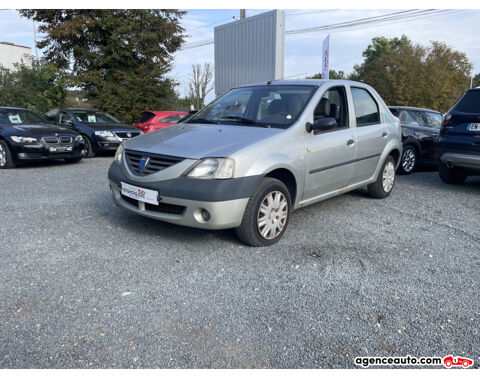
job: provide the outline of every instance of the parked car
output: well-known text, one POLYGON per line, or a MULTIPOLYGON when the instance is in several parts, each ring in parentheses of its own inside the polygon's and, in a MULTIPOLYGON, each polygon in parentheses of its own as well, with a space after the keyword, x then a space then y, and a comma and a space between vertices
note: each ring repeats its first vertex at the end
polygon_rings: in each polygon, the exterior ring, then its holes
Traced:
POLYGON ((55 109, 48 112, 43 116, 50 122, 69 128, 78 132, 82 135, 85 140, 86 148, 87 152, 86 157, 94 157, 96 153, 106 151, 115 151, 122 141, 140 135, 140 131, 133 127, 125 124, 109 114, 101 111, 88 109, 72 109, 55 109))
POLYGON ((444 116, 439 138, 436 144, 436 155, 439 162, 439 175, 443 182, 450 184, 458 184, 464 182, 468 176, 480 174, 480 88, 468 90, 459 100, 444 116))
POLYGON ((401 162, 398 168, 399 173, 404 174, 411 174, 419 165, 437 165, 438 163, 435 158, 434 153, 434 145, 440 130, 442 119, 442 114, 438 111, 420 108, 400 106, 390 106, 389 108, 394 115, 399 118, 402 129, 402 133, 403 153, 401 162))
POLYGON ((374 89, 363 83, 348 81, 301 80, 297 81, 277 81, 243 86, 230 90, 181 124, 124 142, 118 149, 108 174, 114 202, 121 207, 141 215, 181 225, 207 229, 235 228, 237 236, 245 243, 256 247, 276 243, 286 231, 292 210, 365 186, 372 197, 385 198, 391 193, 395 180, 395 171, 402 153, 400 124, 374 89))
POLYGON ((86 153, 84 141, 82 137, 76 132, 67 128, 55 126, 50 124, 40 115, 32 111, 26 109, 9 107, 0 107, 0 169, 13 168, 19 165, 27 162, 58 159, 63 159, 69 162, 78 163, 82 158, 82 154, 86 153))
POLYGON ((144 133, 160 129, 171 126, 175 124, 181 119, 188 115, 188 112, 166 111, 144 111, 141 115, 139 119, 133 125, 144 133))

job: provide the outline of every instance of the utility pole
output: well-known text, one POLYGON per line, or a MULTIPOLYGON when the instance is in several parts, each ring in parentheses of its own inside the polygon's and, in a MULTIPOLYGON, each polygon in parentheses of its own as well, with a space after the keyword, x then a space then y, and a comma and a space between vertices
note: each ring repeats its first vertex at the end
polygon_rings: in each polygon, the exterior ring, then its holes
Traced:
POLYGON ((471 76, 470 85, 470 89, 472 89, 473 83, 473 76, 471 76))
POLYGON ((244 9, 240 9, 240 19, 242 19, 246 18, 246 10, 244 9))
POLYGON ((33 19, 33 24, 34 40, 36 56, 36 57, 37 62, 39 58, 38 55, 38 49, 37 44, 36 31, 35 22, 33 19))

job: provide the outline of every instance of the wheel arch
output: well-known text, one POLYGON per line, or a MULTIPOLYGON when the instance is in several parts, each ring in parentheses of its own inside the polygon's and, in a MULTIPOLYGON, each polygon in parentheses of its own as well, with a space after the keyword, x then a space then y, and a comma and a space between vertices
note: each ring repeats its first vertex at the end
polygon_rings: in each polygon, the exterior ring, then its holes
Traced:
POLYGON ((294 174, 290 170, 286 168, 276 168, 264 175, 264 177, 274 178, 284 183, 289 191, 292 203, 292 206, 294 206, 296 201, 297 192, 298 188, 297 181, 294 174))

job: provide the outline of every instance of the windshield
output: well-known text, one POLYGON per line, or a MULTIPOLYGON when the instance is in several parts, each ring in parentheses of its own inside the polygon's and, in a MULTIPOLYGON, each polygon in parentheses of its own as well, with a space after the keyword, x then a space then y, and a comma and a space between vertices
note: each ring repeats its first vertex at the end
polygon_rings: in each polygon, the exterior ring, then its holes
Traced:
POLYGON ((121 122, 109 114, 104 112, 98 111, 89 111, 74 111, 72 112, 74 116, 79 122, 90 123, 102 123, 100 124, 109 123, 121 123, 121 122))
POLYGON ((31 111, 19 109, 0 109, 0 124, 8 125, 25 124, 41 124, 46 122, 41 116, 31 111))
POLYGON ((264 86, 246 87, 233 89, 222 96, 218 98, 187 120, 186 123, 212 123, 226 125, 235 125, 280 128, 285 129, 291 126, 301 114, 317 87, 309 85, 270 85, 264 86))

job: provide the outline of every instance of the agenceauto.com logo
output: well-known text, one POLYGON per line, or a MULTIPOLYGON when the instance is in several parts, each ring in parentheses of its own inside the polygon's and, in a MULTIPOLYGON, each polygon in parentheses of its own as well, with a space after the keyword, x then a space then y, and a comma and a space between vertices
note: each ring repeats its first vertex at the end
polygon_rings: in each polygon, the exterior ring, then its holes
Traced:
POLYGON ((450 355, 443 358, 439 357, 414 357, 407 355, 408 356, 378 357, 355 357, 355 364, 365 368, 372 366, 443 366, 450 368, 456 366, 466 368, 471 366, 475 363, 472 359, 461 357, 454 357, 450 355))

